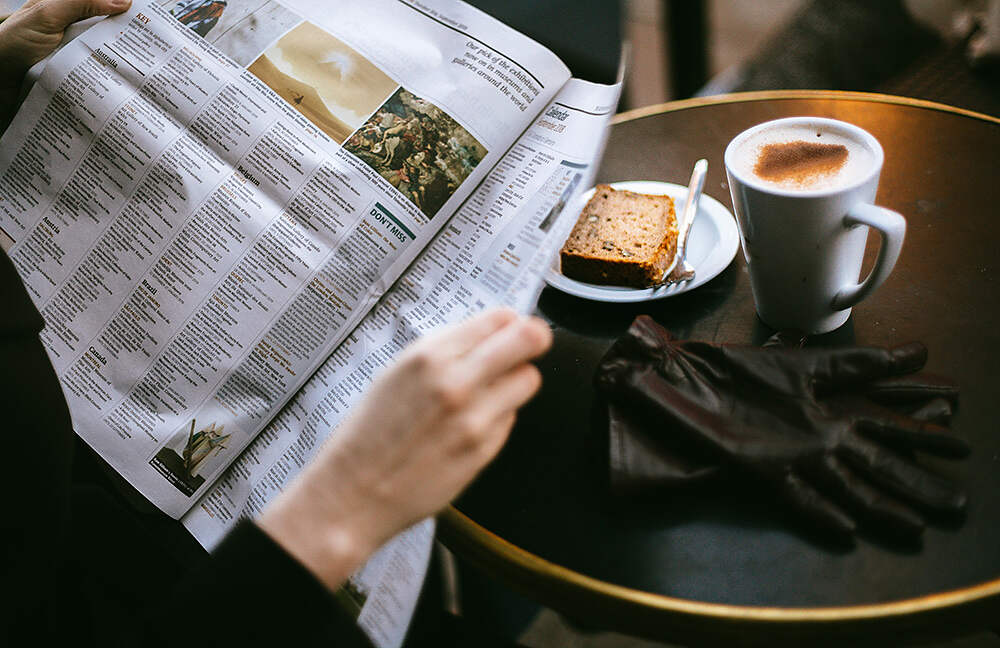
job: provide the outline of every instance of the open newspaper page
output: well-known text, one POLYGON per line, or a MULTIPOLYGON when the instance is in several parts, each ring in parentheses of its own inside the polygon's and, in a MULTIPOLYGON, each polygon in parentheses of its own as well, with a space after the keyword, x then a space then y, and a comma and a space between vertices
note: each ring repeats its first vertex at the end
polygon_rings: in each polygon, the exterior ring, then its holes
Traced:
MULTIPOLYGON (((315 454, 321 443, 330 436, 376 374, 423 331, 461 320, 489 306, 505 304, 524 312, 532 310, 542 287, 541 279, 580 211, 565 208, 590 185, 608 122, 617 102, 620 86, 606 86, 571 80, 411 266, 325 363, 181 521, 206 548, 212 548, 240 517, 254 517, 315 454)), ((339 592, 339 597, 358 617, 359 622, 379 647, 398 646, 403 639, 426 569, 434 529, 432 520, 426 520, 388 542, 339 592)))
POLYGON ((173 517, 181 516, 356 325, 570 77, 552 53, 469 6, 450 0, 261 1, 257 0, 137 0, 126 14, 101 21, 65 46, 48 62, 0 148, 0 227, 14 243, 9 253, 47 324, 41 336, 66 392, 77 433, 151 501, 173 517))

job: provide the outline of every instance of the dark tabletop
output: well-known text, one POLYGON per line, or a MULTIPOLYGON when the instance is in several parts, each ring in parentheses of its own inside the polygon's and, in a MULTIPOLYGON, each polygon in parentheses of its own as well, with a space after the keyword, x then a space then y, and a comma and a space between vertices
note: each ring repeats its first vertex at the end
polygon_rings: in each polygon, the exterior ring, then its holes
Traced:
MULTIPOLYGON (((1000 121, 924 104, 873 95, 796 92, 680 102, 650 113, 631 113, 613 126, 598 181, 659 180, 685 184, 696 159, 706 156, 710 166, 704 191, 732 209, 722 158, 726 143, 742 130, 766 120, 797 115, 833 117, 859 125, 880 140, 886 155, 876 202, 907 217, 907 238, 893 274, 874 295, 856 307, 848 323, 815 344, 891 345, 910 340, 923 340, 931 351, 927 369, 955 378, 961 387, 961 404, 952 428, 971 442, 975 452, 963 462, 920 460, 965 485, 971 500, 965 520, 931 520, 920 546, 901 546, 862 532, 854 548, 837 548, 803 531, 767 493, 725 483, 623 501, 608 494, 605 416, 591 384, 596 362, 638 314, 647 313, 680 337, 728 343, 759 343, 771 333, 756 317, 742 253, 713 281, 687 294, 642 304, 598 304, 545 288, 537 309, 555 328, 554 350, 540 363, 545 381, 540 395, 524 410, 505 450, 443 519, 443 536, 458 552, 550 606, 598 625, 643 635, 688 639, 726 635, 750 642, 782 636, 801 637, 820 629, 826 638, 935 631, 946 634, 987 626, 1000 610, 1000 371, 1000 188, 1000 121)), ((874 257, 877 236, 871 236, 866 268, 874 257)))

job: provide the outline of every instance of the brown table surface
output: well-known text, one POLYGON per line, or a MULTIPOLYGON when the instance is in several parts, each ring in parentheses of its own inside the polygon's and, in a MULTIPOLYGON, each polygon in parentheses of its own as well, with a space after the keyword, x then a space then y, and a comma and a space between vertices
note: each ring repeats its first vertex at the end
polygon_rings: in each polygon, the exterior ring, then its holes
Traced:
MULTIPOLYGON (((998 626, 1000 610, 1000 425, 997 418, 1000 357, 1000 176, 1000 120, 915 100, 855 93, 792 91, 735 95, 678 102, 619 116, 612 129, 598 181, 659 180, 685 184, 694 161, 705 156, 710 163, 705 192, 732 208, 722 159, 725 145, 739 132, 756 123, 785 116, 814 115, 849 120, 876 135, 886 152, 877 202, 907 216, 908 235, 894 273, 874 295, 856 307, 849 323, 815 343, 889 345, 917 338, 930 347, 929 370, 956 378, 962 389, 960 410, 952 426, 975 447, 964 462, 924 461, 967 486, 971 502, 963 521, 932 520, 920 546, 899 546, 863 531, 852 549, 832 547, 801 529, 766 492, 725 483, 626 502, 608 494, 605 418, 591 384, 595 363, 638 313, 648 313, 682 338, 756 344, 771 334, 755 316, 745 263, 741 253, 719 277, 688 294, 640 304, 611 304, 586 301, 545 288, 537 310, 555 329, 554 349, 540 364, 544 377, 543 391, 524 411, 503 453, 442 518, 442 538, 457 554, 546 605, 595 626, 667 640, 767 643, 790 639, 835 642, 858 638, 883 645, 998 626)), ((871 262, 877 237, 871 236, 867 258, 871 262)))

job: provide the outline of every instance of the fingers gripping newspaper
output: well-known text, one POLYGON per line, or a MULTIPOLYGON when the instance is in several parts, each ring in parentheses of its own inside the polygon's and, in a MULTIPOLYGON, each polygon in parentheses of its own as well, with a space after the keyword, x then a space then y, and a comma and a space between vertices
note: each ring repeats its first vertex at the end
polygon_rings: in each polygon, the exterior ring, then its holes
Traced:
MULTIPOLYGON (((202 545, 211 549, 240 517, 253 517, 313 455, 382 367, 420 333, 502 303, 524 312, 532 310, 550 261, 576 217, 562 208, 589 184, 621 88, 574 80, 555 55, 475 9, 456 1, 153 0, 95 24, 49 60, 0 147, 0 223, 13 261, 47 324, 41 336, 63 385, 77 433, 151 502, 183 523, 202 545)), ((389 541, 337 594, 378 646, 398 646, 404 636, 427 566, 435 523, 428 519, 389 541)))

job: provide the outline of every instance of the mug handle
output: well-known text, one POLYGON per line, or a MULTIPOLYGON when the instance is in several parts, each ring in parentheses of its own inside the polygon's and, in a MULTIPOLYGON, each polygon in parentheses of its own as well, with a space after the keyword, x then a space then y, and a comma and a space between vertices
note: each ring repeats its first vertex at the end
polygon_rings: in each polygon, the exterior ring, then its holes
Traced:
POLYGON ((852 207, 844 217, 844 227, 851 228, 861 225, 867 225, 879 231, 882 238, 879 251, 873 267, 868 276, 858 284, 841 289, 834 297, 831 306, 836 312, 853 306, 867 297, 890 275, 901 251, 906 228, 906 220, 898 213, 879 206, 862 203, 852 207))

